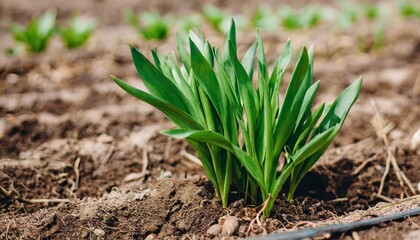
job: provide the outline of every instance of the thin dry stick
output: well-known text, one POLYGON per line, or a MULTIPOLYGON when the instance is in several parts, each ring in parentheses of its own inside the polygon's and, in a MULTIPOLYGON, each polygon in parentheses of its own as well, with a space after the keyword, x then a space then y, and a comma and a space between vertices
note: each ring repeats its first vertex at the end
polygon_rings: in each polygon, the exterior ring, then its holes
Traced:
POLYGON ((401 198, 403 198, 404 192, 404 185, 407 185, 412 193, 413 194, 417 194, 413 186, 404 173, 400 169, 390 145, 387 137, 387 133, 391 130, 393 126, 391 124, 385 125, 385 122, 377 107, 375 102, 371 99, 371 104, 375 112, 374 120, 373 118, 372 123, 373 127, 374 126, 377 133, 378 137, 382 138, 387 149, 387 157, 386 168, 384 173, 381 179, 380 187, 377 194, 380 198, 385 197, 385 199, 390 199, 380 194, 382 193, 386 178, 389 173, 391 162, 401 186, 402 191, 401 198))
POLYGON ((73 169, 75 176, 75 185, 74 189, 72 189, 73 191, 77 190, 79 185, 80 175, 79 169, 81 158, 79 157, 77 157, 74 164, 73 169))
POLYGON ((259 219, 260 217, 260 216, 267 206, 269 201, 271 197, 271 195, 268 195, 268 196, 259 212, 257 214, 255 218, 251 221, 247 231, 247 236, 249 236, 253 225, 254 225, 255 221, 256 221, 258 225, 262 227, 263 231, 263 234, 267 234, 266 230, 262 224, 259 219))
POLYGON ((143 159, 142 174, 145 176, 147 174, 147 170, 149 163, 148 152, 146 147, 144 147, 143 150, 143 159))
POLYGON ((377 159, 378 154, 376 154, 371 157, 367 159, 353 171, 352 175, 356 175, 362 170, 366 167, 367 164, 377 159))
POLYGON ((390 167, 391 163, 389 155, 388 156, 386 161, 386 165, 385 170, 383 174, 380 182, 380 186, 377 194, 375 195, 379 196, 382 196, 382 192, 384 187, 386 178, 390 170, 390 167))
POLYGON ((290 231, 294 231, 295 230, 299 227, 302 226, 309 225, 313 227, 314 226, 315 226, 317 225, 313 222, 305 221, 301 221, 297 223, 290 229, 290 231))
POLYGON ((111 144, 109 151, 107 153, 101 163, 103 164, 101 165, 103 165, 107 164, 113 153, 115 149, 115 148, 114 144, 111 144))
POLYGON ((183 150, 178 154, 190 161, 200 166, 202 166, 202 164, 200 160, 195 156, 189 153, 184 150, 183 150))
POLYGON ((9 199, 15 200, 22 203, 32 204, 37 203, 57 203, 70 202, 70 200, 68 199, 28 199, 20 197, 18 194, 12 191, 8 191, 1 186, 0 187, 0 195, 1 195, 6 198, 9 199))
POLYGON ((164 156, 165 159, 169 159, 172 146, 172 142, 173 142, 172 138, 168 138, 167 142, 165 147, 164 156))

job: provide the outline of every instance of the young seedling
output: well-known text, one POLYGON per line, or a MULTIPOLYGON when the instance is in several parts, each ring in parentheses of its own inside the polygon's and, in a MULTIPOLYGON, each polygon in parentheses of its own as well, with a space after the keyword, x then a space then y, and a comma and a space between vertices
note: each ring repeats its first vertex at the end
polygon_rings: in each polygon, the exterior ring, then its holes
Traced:
POLYGON ((300 11, 296 11, 289 7, 285 7, 280 10, 280 15, 282 19, 282 26, 286 29, 290 30, 305 29, 316 26, 317 25, 321 22, 322 18, 322 16, 320 10, 311 7, 307 7, 303 9, 300 11))
POLYGON ((336 20, 338 25, 341 30, 345 31, 349 29, 358 19, 359 18, 358 11, 359 13, 358 8, 352 5, 343 3, 343 4, 340 11, 338 13, 337 20, 336 20))
POLYGON ((417 1, 417 5, 415 1, 410 1, 404 0, 406 1, 399 1, 398 5, 398 9, 401 16, 405 17, 409 17, 420 18, 420 4, 419 6, 417 1))
POLYGON ((361 79, 356 81, 341 93, 333 103, 327 105, 323 103, 314 109, 312 107, 319 85, 319 81, 312 83, 313 67, 313 49, 303 48, 294 70, 283 99, 279 100, 279 90, 282 84, 285 71, 292 57, 291 44, 287 42, 282 53, 269 74, 263 43, 258 32, 256 42, 250 46, 242 59, 238 60, 235 25, 233 21, 223 51, 213 46, 198 35, 191 33, 189 41, 189 52, 179 40, 177 46, 180 64, 174 55, 161 56, 156 50, 152 50, 154 65, 135 48, 131 47, 132 56, 137 70, 149 93, 136 88, 115 77, 114 81, 128 93, 152 105, 161 111, 176 125, 176 129, 162 131, 166 135, 186 140, 197 153, 203 165, 204 170, 215 189, 216 195, 221 198, 223 206, 228 206, 230 193, 234 190, 240 192, 254 203, 265 203, 264 215, 268 216, 278 195, 284 190, 290 200, 300 181, 326 150, 340 129, 349 110, 358 97, 361 86, 361 79), (259 83, 255 87, 253 81, 255 73, 259 83), (283 167, 278 171, 280 162, 283 167), (286 192, 284 185, 289 184, 286 192))
POLYGON ((82 46, 87 43, 87 42, 96 28, 96 24, 95 20, 91 19, 85 19, 76 14, 72 19, 69 25, 65 27, 59 28, 58 32, 67 48, 71 49, 76 48, 82 46))
POLYGON ((54 30, 56 15, 54 11, 48 11, 38 18, 33 18, 30 22, 27 27, 25 27, 17 23, 12 23, 10 30, 15 40, 24 44, 27 50, 34 53, 38 53, 45 50, 52 34, 54 30))
POLYGON ((167 18, 163 17, 157 12, 143 12, 140 16, 140 21, 135 12, 131 9, 124 12, 125 19, 132 27, 136 29, 139 34, 146 40, 163 40, 167 38, 169 34, 169 22, 167 18))
POLYGON ((255 11, 250 20, 250 24, 252 28, 262 29, 273 30, 277 28, 279 20, 278 19, 274 12, 270 8, 266 7, 258 7, 255 11))
POLYGON ((237 28, 239 29, 243 29, 247 24, 247 20, 244 16, 240 15, 238 15, 231 17, 226 13, 220 9, 215 6, 210 4, 206 4, 203 8, 203 9, 202 13, 207 22, 218 32, 223 34, 227 34, 229 32, 231 19, 233 18, 237 24, 237 28))
POLYGON ((382 50, 385 44, 386 24, 385 22, 380 22, 376 24, 375 23, 373 30, 367 34, 360 36, 358 40, 358 46, 359 50, 366 53, 367 52, 373 51, 378 52, 382 50))
POLYGON ((379 16, 379 10, 378 6, 377 6, 373 4, 369 4, 367 3, 363 5, 363 11, 365 16, 369 21, 373 21, 377 19, 379 16))

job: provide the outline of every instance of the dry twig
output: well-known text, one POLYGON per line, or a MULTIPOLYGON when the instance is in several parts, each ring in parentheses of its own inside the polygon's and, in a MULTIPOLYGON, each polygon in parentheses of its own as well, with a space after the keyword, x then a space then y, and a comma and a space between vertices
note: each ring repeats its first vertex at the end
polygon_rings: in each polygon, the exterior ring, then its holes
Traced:
MULTIPOLYGON (((404 196, 404 186, 407 185, 413 195, 417 193, 416 192, 412 184, 406 176, 401 170, 398 165, 397 161, 394 154, 395 149, 391 147, 387 135, 393 128, 393 124, 388 124, 386 125, 384 120, 377 107, 375 102, 372 99, 371 104, 375 112, 375 115, 371 122, 374 127, 378 137, 382 139, 387 149, 387 154, 386 167, 383 175, 381 179, 380 186, 377 194, 376 195, 377 197, 388 201, 393 200, 390 198, 382 195, 382 193, 385 183, 386 178, 389 173, 391 164, 395 172, 400 184, 402 190, 401 194, 401 198, 405 197, 404 196)), ((409 195, 406 193, 408 197, 409 195)))
POLYGON ((271 197, 271 195, 268 195, 268 196, 259 212, 257 214, 255 218, 251 221, 247 231, 247 236, 249 236, 253 225, 254 225, 255 221, 256 221, 259 226, 263 229, 263 234, 266 235, 267 233, 266 229, 265 228, 262 224, 259 218, 260 218, 260 216, 263 212, 267 206, 268 203, 271 197))
POLYGON ((7 199, 14 200, 19 202, 28 204, 43 203, 57 203, 70 202, 70 200, 68 199, 27 199, 19 196, 21 195, 15 191, 9 191, 0 186, 0 195, 7 199))

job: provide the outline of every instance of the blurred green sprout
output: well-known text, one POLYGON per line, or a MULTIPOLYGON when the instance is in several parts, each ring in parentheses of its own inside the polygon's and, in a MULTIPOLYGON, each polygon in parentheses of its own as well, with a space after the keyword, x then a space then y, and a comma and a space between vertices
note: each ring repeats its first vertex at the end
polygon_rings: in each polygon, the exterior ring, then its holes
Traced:
POLYGON ((56 13, 52 10, 48 11, 38 18, 33 18, 26 27, 25 27, 18 23, 13 23, 10 28, 10 31, 15 41, 23 43, 26 47, 29 52, 36 53, 43 52, 46 48, 51 37, 54 31, 55 24, 56 20, 56 13))
POLYGON ((400 1, 398 4, 398 10, 401 16, 406 17, 411 17, 420 18, 420 6, 418 2, 410 1, 400 1))
POLYGON ((126 20, 144 39, 149 40, 163 40, 167 38, 169 34, 170 29, 169 28, 169 20, 156 12, 144 12, 138 17, 133 10, 129 9, 124 12, 124 16, 126 20))
POLYGON ((69 25, 64 27, 59 28, 58 32, 67 48, 71 49, 80 47, 87 43, 87 42, 96 28, 96 21, 92 19, 85 19, 78 15, 75 15, 72 19, 69 25))
POLYGON ((282 26, 286 29, 290 30, 307 29, 313 27, 317 25, 321 22, 322 18, 321 10, 313 7, 306 7, 299 11, 297 11, 289 7, 283 7, 280 11, 280 16, 282 20, 282 26))

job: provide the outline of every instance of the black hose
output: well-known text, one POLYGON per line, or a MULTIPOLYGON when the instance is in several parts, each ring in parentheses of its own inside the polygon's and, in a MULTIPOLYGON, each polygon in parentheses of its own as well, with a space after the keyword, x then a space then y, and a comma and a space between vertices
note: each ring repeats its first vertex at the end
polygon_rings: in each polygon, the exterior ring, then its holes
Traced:
POLYGON ((264 236, 260 236, 251 238, 248 239, 257 240, 263 239, 272 240, 297 240, 305 238, 312 238, 320 236, 327 233, 340 233, 348 231, 377 225, 384 222, 396 220, 416 215, 420 215, 420 208, 411 210, 397 213, 373 218, 349 223, 335 224, 330 225, 316 228, 309 228, 291 232, 275 233, 264 236))

